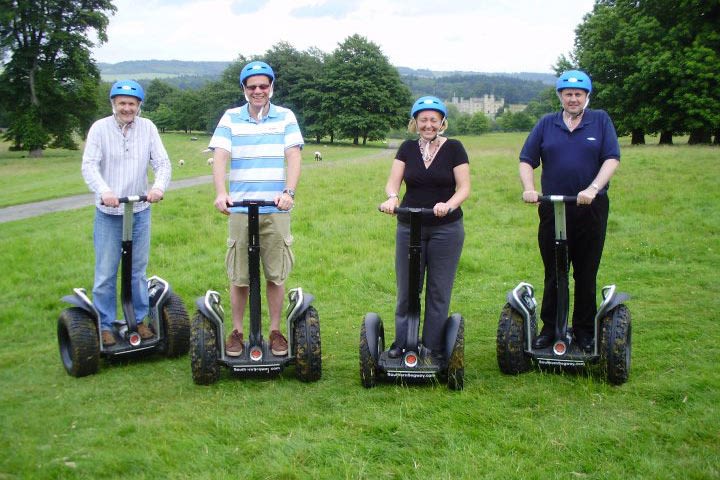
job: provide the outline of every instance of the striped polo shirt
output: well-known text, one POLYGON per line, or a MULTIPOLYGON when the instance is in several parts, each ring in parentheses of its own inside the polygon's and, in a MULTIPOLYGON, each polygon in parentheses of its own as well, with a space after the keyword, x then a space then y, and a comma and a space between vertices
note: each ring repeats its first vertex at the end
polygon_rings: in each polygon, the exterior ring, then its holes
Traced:
MULTIPOLYGON (((220 148, 230 152, 231 160, 229 183, 229 193, 235 203, 244 199, 266 200, 271 201, 285 189, 285 150, 292 147, 302 147, 304 143, 297 121, 292 111, 286 108, 270 104, 267 115, 259 122, 249 116, 248 103, 243 106, 227 110, 219 121, 209 145, 210 149, 220 148)), ((274 207, 260 207, 260 213, 277 213, 281 211, 274 207)), ((231 211, 245 213, 247 208, 231 208, 231 211)))

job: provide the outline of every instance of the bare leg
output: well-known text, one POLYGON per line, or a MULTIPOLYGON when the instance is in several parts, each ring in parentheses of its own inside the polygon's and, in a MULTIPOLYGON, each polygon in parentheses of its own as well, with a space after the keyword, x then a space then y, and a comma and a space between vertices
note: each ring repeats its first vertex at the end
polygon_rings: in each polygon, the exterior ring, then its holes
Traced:
POLYGON ((283 284, 279 285, 267 280, 266 285, 266 293, 270 318, 270 330, 280 330, 280 322, 284 299, 285 292, 283 284))
POLYGON ((237 330, 239 333, 243 333, 243 317, 249 294, 249 287, 243 287, 231 285, 230 290, 232 317, 233 329, 237 330))

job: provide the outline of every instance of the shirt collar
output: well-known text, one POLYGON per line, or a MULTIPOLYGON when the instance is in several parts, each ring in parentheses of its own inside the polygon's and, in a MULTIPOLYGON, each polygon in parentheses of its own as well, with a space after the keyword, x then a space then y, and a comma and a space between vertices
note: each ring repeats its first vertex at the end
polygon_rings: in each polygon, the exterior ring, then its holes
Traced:
MULTIPOLYGON (((244 121, 248 121, 255 120, 253 116, 252 118, 249 111, 249 103, 246 103, 241 110, 241 117, 244 121)), ((269 106, 268 111, 266 115, 262 117, 263 122, 267 118, 273 118, 277 116, 277 111, 276 106, 269 101, 269 106)))

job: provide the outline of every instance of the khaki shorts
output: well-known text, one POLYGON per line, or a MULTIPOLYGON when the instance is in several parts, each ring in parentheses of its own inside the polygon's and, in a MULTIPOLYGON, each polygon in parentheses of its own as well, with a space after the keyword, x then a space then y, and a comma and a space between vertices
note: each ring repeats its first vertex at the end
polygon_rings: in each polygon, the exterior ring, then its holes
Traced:
MULTIPOLYGON (((260 253, 265 279, 279 285, 283 284, 291 272, 294 261, 294 257, 291 247, 293 240, 290 230, 290 214, 286 213, 259 214, 260 248, 260 253)), ((228 277, 232 285, 244 287, 249 285, 248 242, 248 214, 232 213, 229 220, 229 237, 227 242, 226 265, 228 277)))

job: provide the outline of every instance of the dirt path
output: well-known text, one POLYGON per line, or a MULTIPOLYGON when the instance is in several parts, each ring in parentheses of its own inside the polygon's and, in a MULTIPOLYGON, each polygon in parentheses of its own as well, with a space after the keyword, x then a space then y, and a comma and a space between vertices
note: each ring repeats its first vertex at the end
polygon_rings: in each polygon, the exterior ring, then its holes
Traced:
MULTIPOLYGON (((77 209, 93 205, 94 203, 94 194, 88 193, 49 200, 29 203, 2 208, 0 208, 0 223, 14 221, 55 212, 77 209)), ((203 176, 171 181, 168 190, 173 190, 212 182, 212 176, 203 176)))

